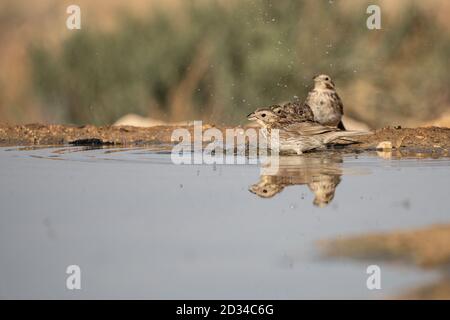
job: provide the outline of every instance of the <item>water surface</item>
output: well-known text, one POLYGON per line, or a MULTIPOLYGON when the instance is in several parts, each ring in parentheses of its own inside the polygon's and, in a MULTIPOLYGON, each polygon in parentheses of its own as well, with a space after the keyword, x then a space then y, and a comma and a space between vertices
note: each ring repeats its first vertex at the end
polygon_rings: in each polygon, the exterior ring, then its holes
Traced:
POLYGON ((0 148, 0 298, 106 298, 247 299, 358 298, 369 299, 389 297, 438 278, 438 274, 382 261, 366 262, 323 258, 317 246, 317 240, 364 233, 423 227, 432 224, 449 222, 448 188, 450 179, 449 159, 383 158, 376 154, 344 155, 329 152, 283 158, 277 175, 268 175, 257 165, 173 165, 168 153, 142 149, 88 149, 81 147, 59 147, 55 148, 0 148), (382 268, 382 290, 369 291, 366 287, 366 267, 374 262, 382 268), (82 290, 66 290, 66 267, 73 264, 79 265, 82 271, 82 290))

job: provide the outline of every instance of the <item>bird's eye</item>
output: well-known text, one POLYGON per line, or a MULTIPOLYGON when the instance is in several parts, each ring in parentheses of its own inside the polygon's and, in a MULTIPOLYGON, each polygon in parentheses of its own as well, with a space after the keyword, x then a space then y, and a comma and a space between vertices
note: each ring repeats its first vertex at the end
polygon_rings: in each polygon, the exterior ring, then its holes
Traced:
POLYGON ((269 192, 265 189, 262 190, 264 194, 265 193, 269 192))
POLYGON ((266 117, 266 114, 264 113, 260 115, 263 117, 266 117))
POLYGON ((328 81, 331 79, 328 77, 326 77, 325 80, 328 81))

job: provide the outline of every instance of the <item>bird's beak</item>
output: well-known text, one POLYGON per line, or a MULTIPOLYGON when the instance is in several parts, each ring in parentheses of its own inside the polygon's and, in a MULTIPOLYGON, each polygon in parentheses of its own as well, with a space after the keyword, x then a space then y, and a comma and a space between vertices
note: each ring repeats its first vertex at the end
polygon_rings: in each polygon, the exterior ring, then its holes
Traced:
POLYGON ((257 120, 256 116, 254 112, 250 113, 248 116, 247 114, 247 119, 251 121, 253 121, 257 120))

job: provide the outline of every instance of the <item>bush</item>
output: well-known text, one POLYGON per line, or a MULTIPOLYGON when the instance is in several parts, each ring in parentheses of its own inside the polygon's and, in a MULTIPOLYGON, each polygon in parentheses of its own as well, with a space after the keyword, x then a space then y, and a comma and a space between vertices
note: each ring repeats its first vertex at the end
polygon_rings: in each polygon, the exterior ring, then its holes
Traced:
POLYGON ((125 14, 118 23, 114 32, 102 32, 84 28, 67 39, 58 53, 41 46, 34 46, 30 49, 35 89, 51 112, 65 122, 109 124, 128 112, 163 118, 167 120, 200 119, 222 123, 245 123, 245 116, 256 107, 306 95, 313 75, 327 72, 334 78, 345 104, 347 114, 375 125, 381 125, 395 121, 403 123, 409 119, 428 118, 438 114, 448 107, 449 65, 448 57, 450 53, 449 36, 430 15, 418 10, 413 1, 397 21, 382 20, 383 30, 371 31, 365 27, 366 16, 364 4, 360 13, 345 12, 329 1, 241 1, 234 3, 209 2, 186 2, 181 14, 174 16, 165 11, 149 14, 145 20, 125 14))

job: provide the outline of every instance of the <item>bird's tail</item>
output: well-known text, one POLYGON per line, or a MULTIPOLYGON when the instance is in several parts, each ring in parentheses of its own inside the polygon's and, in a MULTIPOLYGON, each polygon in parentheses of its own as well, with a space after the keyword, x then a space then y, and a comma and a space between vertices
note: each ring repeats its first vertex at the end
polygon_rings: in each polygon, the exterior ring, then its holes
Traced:
POLYGON ((326 143, 330 143, 338 139, 354 141, 351 137, 367 135, 373 134, 373 132, 367 131, 336 131, 329 134, 328 134, 324 142, 326 143))

